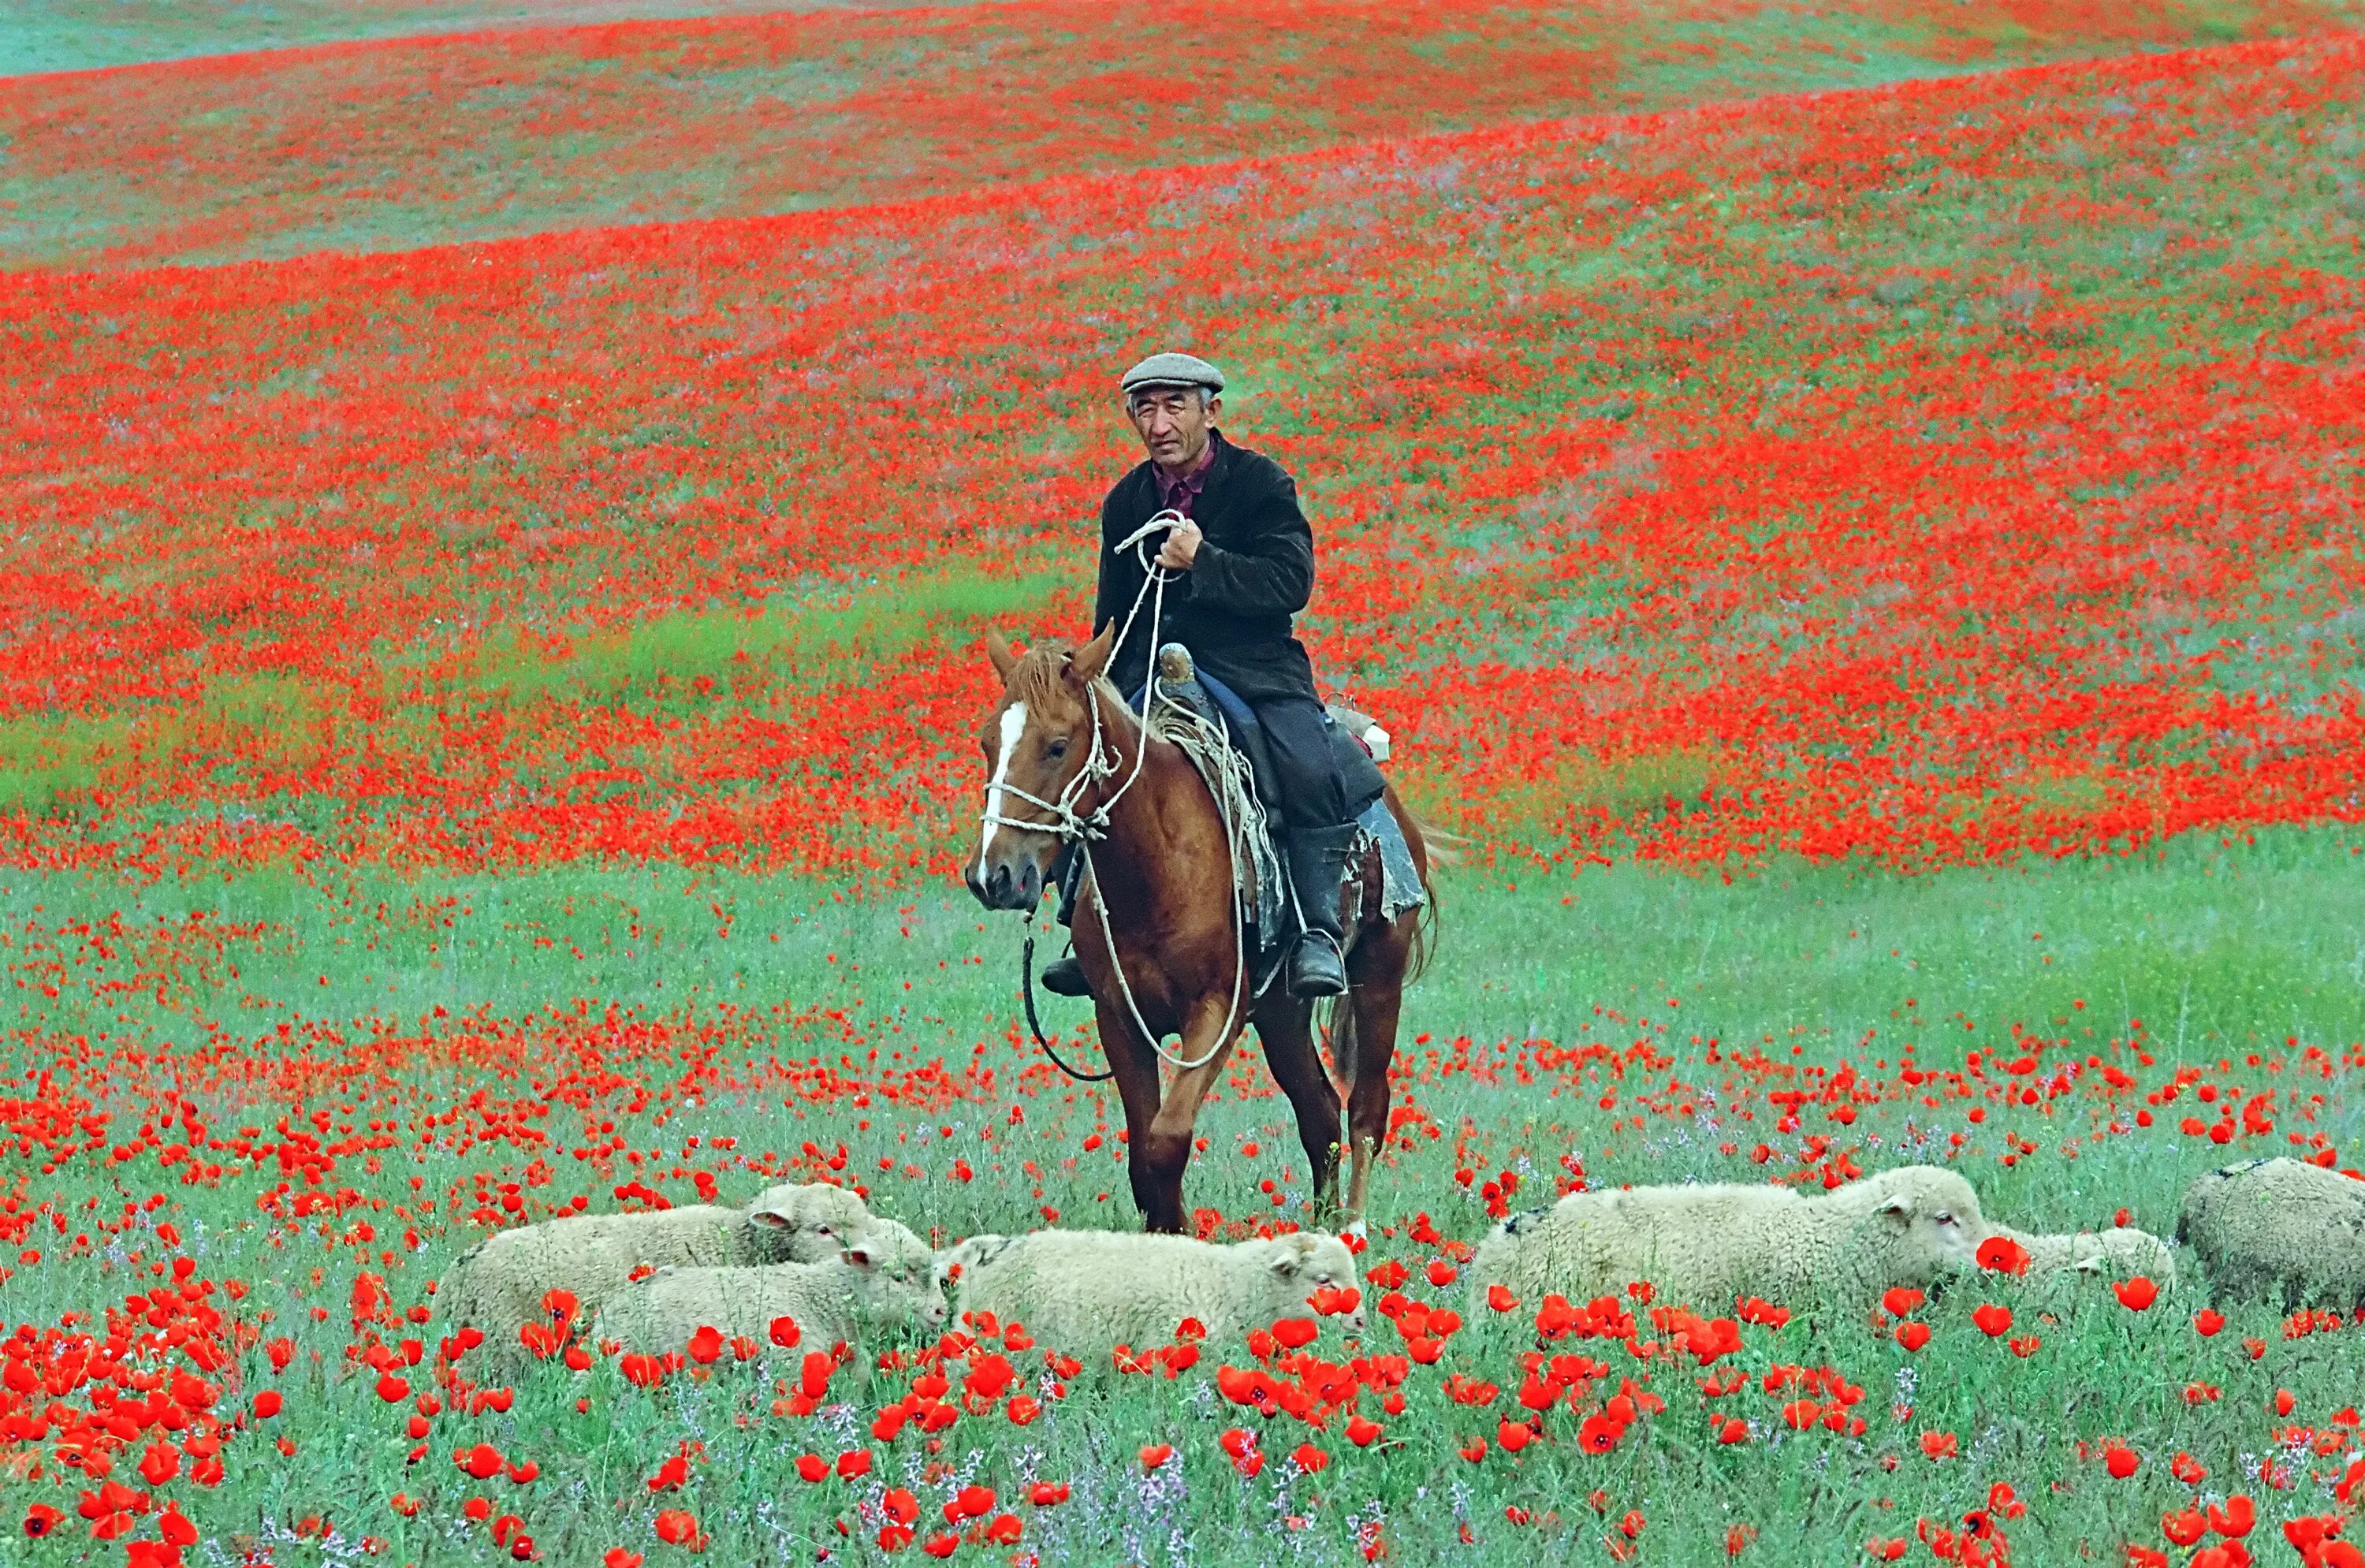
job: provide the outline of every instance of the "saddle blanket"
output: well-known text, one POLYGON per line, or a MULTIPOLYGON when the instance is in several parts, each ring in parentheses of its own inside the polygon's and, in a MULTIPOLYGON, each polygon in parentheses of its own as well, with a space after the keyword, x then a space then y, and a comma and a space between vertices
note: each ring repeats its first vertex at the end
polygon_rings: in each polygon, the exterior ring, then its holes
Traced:
MULTIPOLYGON (((1210 690, 1216 683, 1193 672, 1186 649, 1171 644, 1160 650, 1159 698, 1203 722, 1221 743, 1221 756, 1181 732, 1198 726, 1149 720, 1153 728, 1179 742, 1208 783, 1228 823, 1242 807, 1250 812, 1258 852, 1235 868, 1242 901, 1253 929, 1252 980, 1260 994, 1276 973, 1296 925, 1288 907, 1286 871, 1274 827, 1256 798, 1254 761, 1239 744, 1243 727, 1254 732, 1252 716, 1236 695, 1210 690), (1246 725, 1232 718, 1237 708, 1246 725)), ((1333 704, 1326 706, 1327 728, 1352 802, 1360 802, 1354 849, 1356 905, 1368 903, 1362 868, 1375 846, 1381 877, 1377 905, 1383 918, 1390 920, 1426 902, 1426 893, 1410 846, 1384 796, 1384 780, 1370 754, 1354 736, 1362 716, 1333 704)))

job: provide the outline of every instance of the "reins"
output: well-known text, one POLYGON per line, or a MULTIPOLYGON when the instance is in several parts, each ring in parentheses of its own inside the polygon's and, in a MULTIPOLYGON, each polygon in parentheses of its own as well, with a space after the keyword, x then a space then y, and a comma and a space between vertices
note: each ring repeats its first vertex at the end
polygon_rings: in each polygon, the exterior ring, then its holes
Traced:
MULTIPOLYGON (((1205 781, 1226 824, 1225 841, 1231 866, 1235 976, 1226 1025, 1205 1054, 1192 1060, 1169 1048, 1143 1018, 1119 955, 1090 848, 1106 836, 1111 812, 1141 776, 1152 738, 1149 720, 1160 703, 1158 646, 1165 587, 1173 576, 1147 551, 1148 541, 1189 520, 1177 510, 1160 511, 1115 546, 1134 549, 1145 578, 1112 644, 1112 658, 1125 647, 1146 600, 1150 608, 1147 650, 1148 681, 1136 756, 1123 781, 1087 812, 1077 806, 1091 787, 1117 774, 1118 763, 1107 754, 1099 695, 1089 685, 1085 690, 1093 725, 1085 764, 1052 802, 1005 782, 997 788, 1029 806, 1051 813, 1051 821, 1013 819, 993 809, 992 790, 981 823, 1051 834, 1076 846, 1117 985, 1134 1025, 1160 1057, 1181 1072, 1205 1066, 1226 1047, 1239 1025, 1247 965, 1245 944, 1246 907, 1240 875, 1240 834, 1253 830, 1244 822, 1235 823, 1211 780, 1205 781)), ((1076 1081, 1103 1081, 1115 1075, 1115 1067, 1097 1074, 1081 1073, 1061 1059, 1044 1036, 1036 1014, 1032 980, 1032 912, 1022 954, 1022 993, 1031 1033, 1052 1062, 1076 1081)), ((1170 702, 1194 724, 1207 728, 1198 715, 1170 702)))

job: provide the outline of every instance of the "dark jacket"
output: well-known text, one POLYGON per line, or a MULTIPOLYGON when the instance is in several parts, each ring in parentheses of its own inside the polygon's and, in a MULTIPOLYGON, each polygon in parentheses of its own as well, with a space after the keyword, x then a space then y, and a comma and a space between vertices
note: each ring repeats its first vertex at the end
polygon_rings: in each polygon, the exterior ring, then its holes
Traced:
MULTIPOLYGON (((1215 454, 1193 515, 1204 536, 1191 569, 1167 584, 1160 641, 1183 643, 1197 664, 1253 705, 1284 696, 1317 700, 1308 655, 1291 632, 1292 617, 1306 605, 1315 580, 1312 539, 1291 477, 1276 462, 1210 432, 1215 454)), ((1113 487, 1102 508, 1102 547, 1093 631, 1125 621, 1145 575, 1135 548, 1115 548, 1161 509, 1154 467, 1146 460, 1113 487)), ((1150 602, 1146 599, 1125 644, 1112 656, 1109 676, 1130 700, 1146 682, 1150 602)))

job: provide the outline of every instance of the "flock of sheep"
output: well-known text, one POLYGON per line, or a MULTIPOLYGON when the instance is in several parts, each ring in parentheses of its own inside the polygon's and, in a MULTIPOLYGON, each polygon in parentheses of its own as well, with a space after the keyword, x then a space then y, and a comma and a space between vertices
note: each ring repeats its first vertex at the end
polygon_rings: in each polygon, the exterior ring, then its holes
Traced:
MULTIPOLYGON (((940 1327, 957 1310, 1023 1324, 1039 1341, 1076 1354, 1164 1343, 1189 1316, 1217 1344, 1295 1315, 1325 1289, 1335 1306, 1358 1284, 1353 1254, 1339 1238, 1307 1231, 1226 1246, 1160 1235, 1049 1229, 1014 1237, 980 1235, 941 1250, 840 1187, 776 1185, 742 1210, 706 1205, 641 1214, 568 1217, 502 1232, 461 1255, 437 1293, 453 1327, 475 1327, 486 1338, 477 1377, 522 1365, 529 1349, 555 1344, 551 1292, 566 1292, 591 1339, 651 1353, 681 1350, 701 1327, 762 1342, 784 1316, 820 1346, 896 1327, 940 1327)), ((1662 1298, 1711 1307, 1748 1295, 1791 1303, 1869 1300, 1891 1286, 1926 1287, 1973 1269, 1982 1241, 2003 1235, 2027 1249, 2031 1280, 2145 1275, 2164 1285, 2175 1280, 2175 1258, 2161 1239, 2133 1228, 2055 1236, 2026 1235, 1983 1218, 1975 1190, 1953 1170, 1908 1165, 1811 1197, 1778 1185, 1686 1185, 1584 1192, 1501 1222, 1478 1248, 1467 1274, 1478 1297, 1497 1282, 1526 1300, 1554 1292, 1579 1302, 1648 1280, 1662 1298)), ((2229 1166, 2199 1178, 2186 1193, 2177 1236, 2192 1246, 2219 1298, 2354 1305, 2365 1301, 2365 1182, 2289 1159, 2229 1166)))

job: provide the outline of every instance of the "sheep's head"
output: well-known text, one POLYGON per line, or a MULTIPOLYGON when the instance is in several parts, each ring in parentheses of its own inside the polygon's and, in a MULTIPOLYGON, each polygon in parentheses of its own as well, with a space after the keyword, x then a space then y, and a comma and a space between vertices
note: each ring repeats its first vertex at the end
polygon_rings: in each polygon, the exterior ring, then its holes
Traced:
POLYGON ((816 1262, 837 1257, 848 1242, 860 1237, 875 1222, 858 1194, 827 1183, 790 1184, 775 1185, 758 1195, 745 1209, 744 1221, 752 1251, 763 1262, 816 1262))
POLYGON ((937 1254, 906 1227, 892 1220, 874 1220, 869 1232, 843 1249, 839 1260, 857 1275, 855 1297, 864 1316, 883 1322, 913 1322, 931 1329, 940 1327, 950 1315, 945 1287, 949 1271, 940 1261, 937 1254))
POLYGON ((954 1291, 963 1280, 971 1277, 983 1263, 1008 1245, 1010 1238, 997 1234, 981 1233, 936 1253, 936 1264, 943 1286, 948 1293, 954 1291))
MULTIPOLYGON (((1360 1288, 1352 1252, 1339 1238, 1321 1233, 1297 1232, 1253 1244, 1261 1249, 1261 1260, 1273 1287, 1275 1298, 1285 1304, 1284 1311, 1275 1316, 1295 1315, 1319 1291, 1326 1289, 1344 1290, 1360 1288)), ((1360 1306, 1345 1319, 1350 1328, 1362 1328, 1364 1319, 1360 1306)))
POLYGON ((1926 1283, 1945 1273, 1973 1269, 1977 1249, 1990 1229, 1982 1215, 1975 1191, 1957 1174, 1933 1167, 1913 1165, 1885 1172, 1861 1184, 1870 1204, 1870 1219, 1888 1240, 1894 1283, 1926 1283))
POLYGON ((2167 1244, 2152 1234, 2134 1227, 2114 1227, 2106 1231, 2080 1234, 2074 1238, 2075 1267, 2079 1273, 2105 1281, 2144 1276, 2163 1286, 2175 1283, 2176 1265, 2167 1244))

